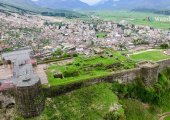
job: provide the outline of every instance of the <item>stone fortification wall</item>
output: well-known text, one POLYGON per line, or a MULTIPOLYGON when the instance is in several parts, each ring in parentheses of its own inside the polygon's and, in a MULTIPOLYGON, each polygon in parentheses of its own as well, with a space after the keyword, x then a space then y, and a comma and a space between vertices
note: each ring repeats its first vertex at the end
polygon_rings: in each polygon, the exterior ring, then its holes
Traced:
POLYGON ((140 68, 134 68, 136 69, 125 70, 117 72, 115 72, 110 75, 98 78, 95 78, 84 83, 86 85, 90 85, 103 82, 117 82, 127 84, 125 83, 130 83, 136 78, 140 77, 140 68))
POLYGON ((133 82, 136 78, 142 78, 144 82, 147 86, 150 86, 154 84, 158 80, 158 76, 159 72, 164 69, 168 66, 170 66, 170 59, 166 60, 158 61, 157 63, 153 62, 147 62, 147 61, 140 63, 135 67, 137 68, 127 70, 119 71, 112 73, 109 75, 104 76, 102 77, 98 77, 91 79, 86 80, 77 82, 76 83, 72 83, 67 85, 56 86, 52 86, 48 88, 44 88, 44 92, 45 92, 47 96, 53 96, 58 95, 69 92, 73 90, 78 89, 83 87, 92 85, 97 84, 103 82, 117 82, 125 84, 133 82))
POLYGON ((170 67, 170 59, 165 59, 167 60, 162 60, 157 62, 159 65, 159 72, 168 67, 170 67))
POLYGON ((24 118, 33 117, 38 115, 43 111, 44 105, 44 101, 41 90, 41 85, 40 81, 39 81, 34 84, 30 86, 17 86, 16 89, 16 93, 15 97, 16 107, 18 114, 24 117, 24 118))
POLYGON ((151 86, 157 82, 158 81, 158 77, 159 71, 158 73, 159 69, 159 64, 154 62, 146 61, 142 62, 141 62, 137 64, 137 67, 139 67, 141 72, 140 73, 141 78, 140 76, 140 78, 144 81, 145 85, 150 86, 151 86))
MULTIPOLYGON (((99 77, 75 83, 71 83, 71 85, 61 86, 53 86, 50 88, 45 89, 45 90, 47 93, 47 95, 56 95, 65 93, 82 87, 91 85, 103 82, 117 82, 125 84, 133 82, 135 78, 142 78, 144 82, 147 86, 150 86, 157 82, 158 78, 158 73, 162 70, 169 66, 170 66, 170 59, 168 60, 164 60, 156 62, 158 63, 151 62, 147 62, 139 63, 136 68, 127 70, 119 71, 112 73, 112 74, 101 77, 99 77)), ((37 83, 30 86, 17 87, 16 89, 17 93, 15 99, 16 97, 16 106, 19 113, 21 115, 25 117, 35 116, 39 115, 42 111, 44 106, 44 103, 41 94, 40 94, 41 89, 40 85, 41 86, 40 82, 37 83)))

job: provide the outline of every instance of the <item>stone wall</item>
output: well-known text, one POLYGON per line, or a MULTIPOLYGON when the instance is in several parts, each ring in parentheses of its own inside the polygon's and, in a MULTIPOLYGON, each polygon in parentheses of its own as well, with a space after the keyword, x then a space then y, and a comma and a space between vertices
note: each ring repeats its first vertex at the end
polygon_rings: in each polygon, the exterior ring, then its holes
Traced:
POLYGON ((150 86, 151 86, 157 82, 158 80, 158 76, 159 72, 158 74, 159 68, 159 64, 154 62, 146 61, 144 61, 139 63, 138 62, 137 67, 139 67, 141 72, 140 75, 141 77, 140 78, 144 81, 145 85, 150 86))
POLYGON ((159 72, 168 67, 170 67, 170 59, 165 59, 167 60, 162 60, 157 62, 159 65, 159 72))
POLYGON ((158 81, 158 76, 159 72, 160 72, 164 69, 168 67, 170 67, 170 59, 166 60, 164 60, 156 62, 145 61, 137 64, 136 68, 132 69, 126 70, 115 72, 110 75, 98 78, 95 78, 90 80, 86 82, 85 81, 85 85, 90 85, 102 82, 117 82, 127 84, 127 83, 131 83, 134 79, 138 78, 142 78, 146 86, 150 86, 154 84, 158 81))
MULTIPOLYGON (((91 85, 103 82, 117 82, 125 84, 133 82, 135 78, 142 78, 144 82, 147 86, 151 86, 152 85, 157 81, 158 77, 158 73, 162 70, 169 66, 170 66, 170 59, 168 60, 164 60, 156 62, 158 63, 150 62, 146 62, 139 64, 136 68, 132 69, 114 72, 109 75, 104 76, 78 82, 69 84, 64 86, 53 86, 49 88, 45 89, 44 89, 47 94, 47 96, 52 96, 50 97, 57 95, 72 91, 73 90, 78 89, 82 87, 91 85)), ((17 93, 15 99, 16 97, 16 106, 19 114, 25 117, 35 116, 39 115, 42 111, 44 106, 44 103, 41 94, 40 82, 39 82, 34 85, 30 86, 18 87, 16 89, 17 93)))
POLYGON ((0 109, 2 109, 10 107, 14 105, 15 103, 15 101, 10 92, 11 91, 2 91, 4 92, 0 92, 0 109))
POLYGON ((16 96, 15 94, 16 107, 18 114, 24 117, 24 118, 33 117, 38 115, 43 111, 44 105, 44 99, 41 93, 42 93, 41 90, 41 84, 39 80, 36 84, 29 86, 19 87, 18 85, 16 88, 16 96))
POLYGON ((46 94, 46 95, 51 97, 65 93, 72 91, 76 89, 80 89, 80 88, 96 84, 103 82, 108 82, 112 83, 113 82, 117 82, 125 84, 133 82, 136 78, 142 78, 144 82, 147 86, 150 86, 154 84, 158 80, 158 76, 159 72, 164 69, 168 66, 170 66, 170 59, 166 60, 158 61, 157 63, 151 62, 147 62, 147 64, 144 65, 147 65, 148 63, 152 63, 149 66, 139 65, 136 66, 136 68, 127 70, 120 71, 114 72, 109 75, 103 76, 104 77, 99 77, 82 81, 77 82, 68 84, 69 85, 54 86, 48 87, 50 88, 45 88, 43 89, 46 94))

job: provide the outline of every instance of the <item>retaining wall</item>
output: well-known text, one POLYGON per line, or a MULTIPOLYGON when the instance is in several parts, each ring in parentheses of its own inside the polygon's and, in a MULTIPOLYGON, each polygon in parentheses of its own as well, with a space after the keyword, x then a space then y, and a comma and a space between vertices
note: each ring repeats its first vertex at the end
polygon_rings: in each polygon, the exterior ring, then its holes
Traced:
POLYGON ((73 90, 78 89, 83 87, 92 85, 97 84, 103 82, 108 82, 112 83, 113 82, 117 82, 125 84, 131 83, 134 79, 138 78, 142 78, 144 82, 147 86, 150 86, 157 82, 158 78, 158 74, 164 69, 168 67, 170 67, 170 59, 166 59, 168 60, 162 60, 155 63, 155 65, 146 67, 141 67, 139 66, 133 69, 126 70, 120 71, 115 72, 107 76, 100 77, 91 79, 78 82, 69 84, 67 85, 56 86, 52 86, 49 88, 45 88, 44 90, 47 94, 47 96, 53 96, 69 92, 73 90))
POLYGON ((170 67, 170 59, 165 59, 167 60, 162 60, 157 62, 159 65, 159 72, 168 67, 170 67))

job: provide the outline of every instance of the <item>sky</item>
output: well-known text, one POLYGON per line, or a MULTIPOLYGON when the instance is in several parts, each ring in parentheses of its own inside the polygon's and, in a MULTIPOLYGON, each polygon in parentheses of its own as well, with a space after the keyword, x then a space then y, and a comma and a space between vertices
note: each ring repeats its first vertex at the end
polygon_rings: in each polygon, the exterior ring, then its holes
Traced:
MULTIPOLYGON (((104 0, 79 0, 90 5, 94 5, 102 1, 106 1, 104 0)), ((34 1, 39 1, 37 0, 31 0, 34 1)))
POLYGON ((79 0, 86 3, 90 5, 93 5, 102 1, 105 1, 103 0, 79 0))

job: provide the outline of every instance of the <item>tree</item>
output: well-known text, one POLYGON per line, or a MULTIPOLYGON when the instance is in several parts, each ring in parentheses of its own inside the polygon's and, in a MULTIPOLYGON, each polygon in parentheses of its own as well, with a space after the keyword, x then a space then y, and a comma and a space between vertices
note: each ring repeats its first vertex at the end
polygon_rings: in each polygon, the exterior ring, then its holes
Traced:
POLYGON ((165 43, 163 44, 161 44, 160 47, 161 49, 165 49, 169 48, 169 45, 165 43))

